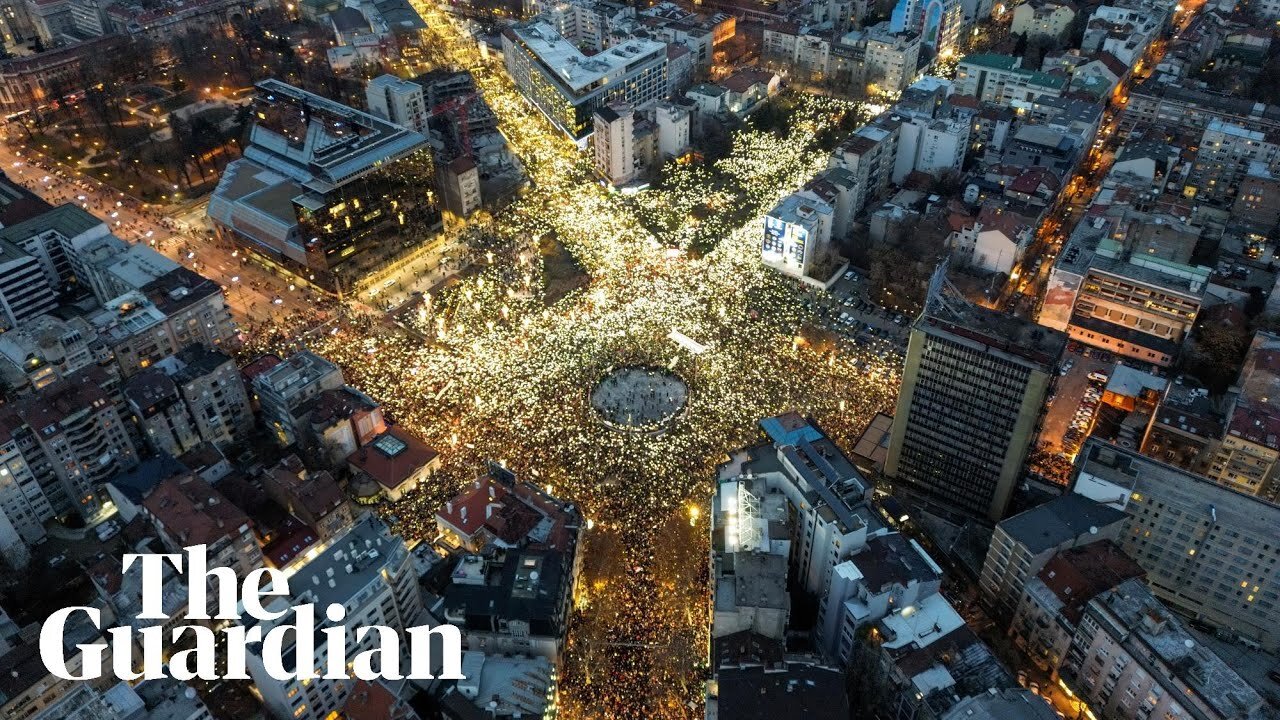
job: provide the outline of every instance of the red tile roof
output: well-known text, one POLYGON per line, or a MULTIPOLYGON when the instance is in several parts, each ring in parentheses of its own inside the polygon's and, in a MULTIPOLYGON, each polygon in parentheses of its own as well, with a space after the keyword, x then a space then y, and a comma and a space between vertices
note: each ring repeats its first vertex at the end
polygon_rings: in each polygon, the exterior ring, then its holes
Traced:
POLYGON ((756 68, 744 68, 719 83, 732 92, 740 94, 746 93, 754 86, 758 84, 768 84, 772 82, 775 76, 772 72, 756 68))
POLYGON ((392 693, 379 683, 373 683, 363 680, 358 680, 353 687, 342 712, 344 720, 404 720, 410 717, 408 709, 392 693))
POLYGON ((397 488, 422 467, 436 459, 439 453, 416 437, 398 428, 391 428, 349 456, 347 460, 350 465, 364 473, 388 490, 397 488), (387 451, 392 447, 396 448, 395 452, 387 451))
POLYGON ((1143 576, 1146 572, 1109 539, 1061 552, 1050 560, 1037 576, 1058 598, 1064 605, 1061 613, 1073 624, 1079 621, 1087 604, 1091 599, 1129 579, 1143 576))
POLYGON ((181 546, 204 544, 211 545, 227 537, 240 534, 242 529, 252 527, 252 521, 242 510, 227 500, 221 493, 199 478, 191 476, 184 478, 173 478, 162 481, 144 501, 145 509, 163 526, 162 531, 181 546))
POLYGON ((272 539, 262 547, 263 556, 271 566, 278 569, 284 567, 301 555, 319 539, 317 533, 311 528, 290 515, 276 532, 272 539))
POLYGON ((492 538, 512 547, 528 543, 535 547, 564 551, 568 549, 573 537, 569 524, 573 517, 560 502, 528 483, 518 482, 511 486, 495 480, 488 475, 473 482, 472 486, 449 502, 436 513, 436 518, 457 529, 468 540, 482 533, 485 538, 492 538), (529 534, 545 520, 551 522, 544 536, 540 531, 535 539, 529 534))

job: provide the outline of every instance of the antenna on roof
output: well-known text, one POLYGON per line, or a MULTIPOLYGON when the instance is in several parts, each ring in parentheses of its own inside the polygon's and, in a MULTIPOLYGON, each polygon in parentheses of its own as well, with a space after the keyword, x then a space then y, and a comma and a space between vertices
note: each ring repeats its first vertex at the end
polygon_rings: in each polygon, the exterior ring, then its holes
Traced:
POLYGON ((947 280, 946 273, 949 263, 949 258, 945 258, 936 266, 929 283, 925 301, 925 312, 944 310, 955 317, 959 318, 963 311, 972 308, 957 288, 947 280))

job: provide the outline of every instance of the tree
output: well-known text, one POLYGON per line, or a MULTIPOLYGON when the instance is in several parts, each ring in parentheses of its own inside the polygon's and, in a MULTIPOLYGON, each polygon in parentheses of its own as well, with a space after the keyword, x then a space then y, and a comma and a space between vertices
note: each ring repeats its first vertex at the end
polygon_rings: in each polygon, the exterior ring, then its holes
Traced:
POLYGON ((1249 334, 1246 329, 1222 324, 1215 323, 1199 325, 1185 363, 1186 369, 1197 378, 1213 393, 1219 394, 1225 391, 1236 378, 1249 343, 1249 334))

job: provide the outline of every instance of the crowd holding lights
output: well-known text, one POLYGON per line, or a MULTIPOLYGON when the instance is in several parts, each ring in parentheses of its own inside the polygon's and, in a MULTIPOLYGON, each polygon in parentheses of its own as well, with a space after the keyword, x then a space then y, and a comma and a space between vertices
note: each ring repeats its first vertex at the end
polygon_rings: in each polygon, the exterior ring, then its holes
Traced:
MULTIPOLYGON (((583 507, 590 529, 561 685, 562 712, 569 718, 689 718, 700 714, 709 638, 706 505, 715 468, 729 450, 756 441, 758 419, 792 409, 814 415, 838 441, 849 442, 875 412, 889 408, 897 393, 899 368, 856 346, 811 341, 815 317, 798 285, 760 265, 758 216, 731 228, 723 219, 730 211, 760 213, 824 166, 815 138, 857 107, 822 98, 803 100, 787 137, 754 130, 743 131, 716 170, 724 179, 717 189, 698 184, 699 170, 678 171, 665 188, 629 201, 593 183, 588 161, 517 94, 500 70, 478 62, 458 62, 473 69, 512 144, 529 168, 534 187, 474 235, 479 269, 402 316, 399 327, 371 317, 349 318, 306 335, 306 345, 343 366, 348 381, 378 399, 392 418, 442 450, 442 481, 387 509, 400 532, 413 540, 433 537, 435 509, 490 458, 583 507), (662 435, 621 432, 607 427, 590 403, 591 390, 610 368, 626 365, 670 369, 689 385, 688 404, 662 435), (544 299, 544 276, 535 241, 553 237, 573 255, 591 281, 548 306, 544 299), (674 330, 707 347, 697 354, 669 339, 674 330), (704 256, 680 250, 713 235, 719 239, 704 256), (696 230, 669 220, 697 216, 696 230)), ((433 33, 447 32, 450 26, 433 7, 423 6, 433 33)), ((442 46, 475 52, 456 37, 442 46)))

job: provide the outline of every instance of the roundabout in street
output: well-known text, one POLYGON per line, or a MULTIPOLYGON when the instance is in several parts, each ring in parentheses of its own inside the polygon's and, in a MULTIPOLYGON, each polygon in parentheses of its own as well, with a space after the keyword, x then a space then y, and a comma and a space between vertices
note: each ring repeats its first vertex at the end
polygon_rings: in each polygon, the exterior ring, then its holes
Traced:
POLYGON ((664 432, 686 407, 689 395, 688 385, 680 377, 664 368, 640 366, 624 366, 610 369, 590 392, 591 405, 606 426, 619 432, 658 433, 664 432))

